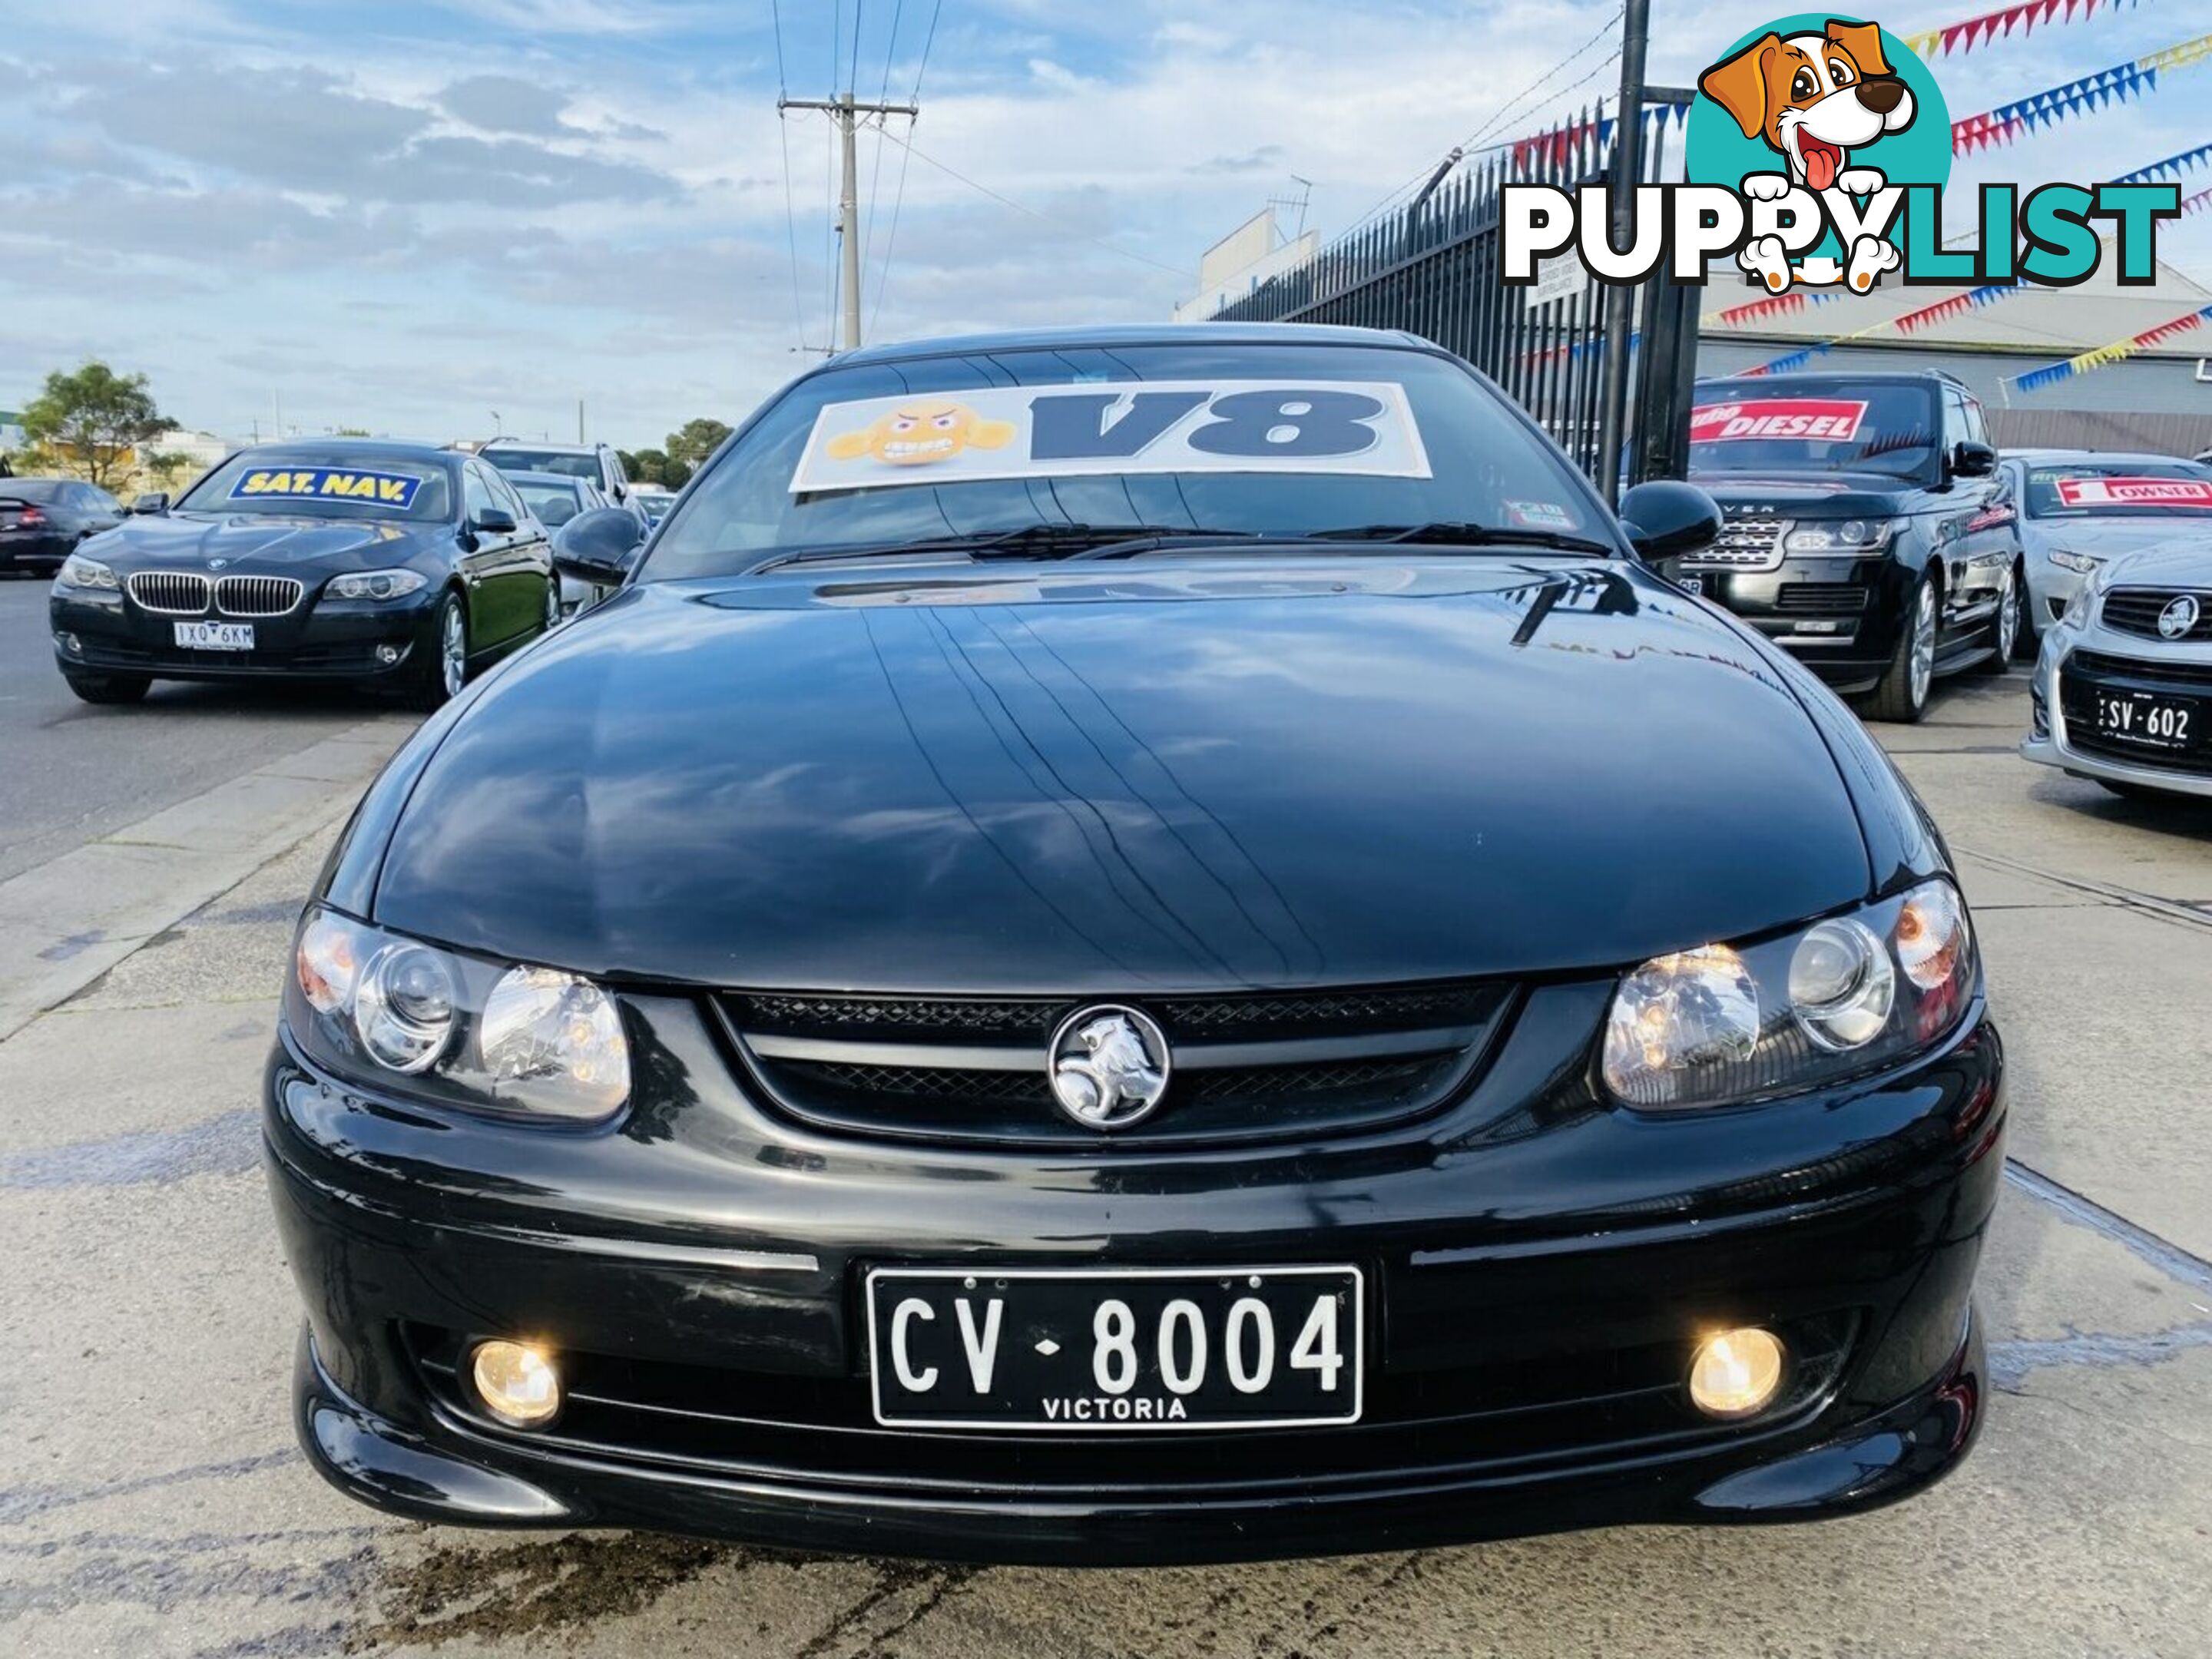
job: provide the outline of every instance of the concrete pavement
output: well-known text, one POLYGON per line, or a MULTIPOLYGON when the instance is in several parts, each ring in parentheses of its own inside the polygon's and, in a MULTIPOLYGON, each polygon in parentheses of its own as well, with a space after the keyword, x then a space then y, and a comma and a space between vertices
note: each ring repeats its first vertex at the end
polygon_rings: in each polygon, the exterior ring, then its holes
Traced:
POLYGON ((387 1521, 324 1489, 293 1452, 284 1399, 296 1310, 265 1213, 251 1109, 295 906, 321 854, 318 830, 0 1043, 0 1653, 252 1656, 374 1653, 841 1656, 2203 1656, 2212 1638, 2212 1159, 2205 1149, 2212 955, 2212 812, 2136 808, 2012 758, 2026 700, 2017 679, 1945 696, 1929 726, 1887 736, 1962 856, 2013 1062, 2013 1176, 1982 1282, 2000 1392, 1983 1445, 1958 1476, 1919 1501, 1849 1522, 1784 1530, 1620 1530, 1476 1547, 1214 1570, 1073 1574, 802 1559, 635 1534, 473 1534, 387 1521))

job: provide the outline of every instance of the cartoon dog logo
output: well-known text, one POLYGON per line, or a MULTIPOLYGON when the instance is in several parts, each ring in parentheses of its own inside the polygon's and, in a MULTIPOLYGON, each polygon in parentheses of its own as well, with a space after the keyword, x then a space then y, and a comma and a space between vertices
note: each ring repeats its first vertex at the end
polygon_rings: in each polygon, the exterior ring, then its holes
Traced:
MULTIPOLYGON (((1743 191, 1755 199, 1780 200, 1794 185, 1820 192, 1837 188, 1851 196, 1871 195, 1887 183, 1881 169, 1851 164, 1851 151, 1909 126, 1917 112, 1914 95, 1886 61, 1878 25, 1829 19, 1822 32, 1782 36, 1771 31, 1703 73, 1699 88, 1732 117, 1745 137, 1759 138, 1785 159, 1787 173, 1747 175, 1743 191)), ((1839 271, 1832 260, 1808 261, 1793 271, 1778 237, 1757 237, 1738 254, 1742 267, 1778 294, 1795 280, 1831 283, 1841 277, 1856 292, 1868 292, 1881 272, 1898 267, 1902 257, 1893 244, 1872 235, 1856 239, 1839 271)))
POLYGON ((851 460, 871 455, 880 463, 901 466, 920 465, 951 459, 969 447, 999 448, 1012 441, 1017 432, 1012 422, 980 417, 969 408, 956 402, 942 401, 908 405, 886 412, 866 428, 841 434, 830 440, 826 454, 835 460, 851 460))

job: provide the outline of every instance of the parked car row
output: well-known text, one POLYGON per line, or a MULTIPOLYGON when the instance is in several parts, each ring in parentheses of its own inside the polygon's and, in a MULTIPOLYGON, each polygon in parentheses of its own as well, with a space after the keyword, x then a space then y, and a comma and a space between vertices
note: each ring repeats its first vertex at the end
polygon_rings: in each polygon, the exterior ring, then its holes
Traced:
POLYGON ((1930 373, 1798 374, 1701 382, 1692 423, 1691 473, 1721 504, 1725 528, 1714 544, 1668 562, 1678 582, 1736 613, 1877 720, 1917 721, 1927 712, 1935 680, 1951 672, 2002 672, 2016 655, 2036 653, 2032 726, 2022 754, 2132 795, 2212 795, 2212 468, 2201 460, 2142 453, 2033 449, 2000 454, 1990 445, 1979 403, 1950 375, 1930 373))

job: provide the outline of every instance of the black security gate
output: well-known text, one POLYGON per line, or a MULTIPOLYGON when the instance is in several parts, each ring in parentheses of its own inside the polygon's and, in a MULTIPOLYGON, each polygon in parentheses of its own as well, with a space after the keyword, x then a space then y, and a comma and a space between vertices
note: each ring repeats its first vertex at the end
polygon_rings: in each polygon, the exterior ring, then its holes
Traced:
MULTIPOLYGON (((1662 274, 1637 290, 1629 339, 1607 337, 1604 288, 1575 267, 1571 288, 1510 288, 1500 282, 1499 190, 1508 183, 1549 184, 1566 190, 1607 180, 1616 125, 1594 111, 1558 131, 1484 155, 1412 206, 1340 239, 1304 265, 1275 277, 1217 313, 1212 321, 1286 321, 1404 329, 1460 354, 1492 376, 1542 424, 1593 480, 1606 487, 1608 466, 1623 483, 1681 475, 1686 465, 1687 407, 1695 372, 1698 289, 1676 284, 1662 274), (1610 425, 1623 435, 1617 458, 1605 457, 1609 353, 1628 354, 1626 399, 1610 425)), ((1667 122, 1656 121, 1644 141, 1638 172, 1649 183, 1668 177, 1667 122)))

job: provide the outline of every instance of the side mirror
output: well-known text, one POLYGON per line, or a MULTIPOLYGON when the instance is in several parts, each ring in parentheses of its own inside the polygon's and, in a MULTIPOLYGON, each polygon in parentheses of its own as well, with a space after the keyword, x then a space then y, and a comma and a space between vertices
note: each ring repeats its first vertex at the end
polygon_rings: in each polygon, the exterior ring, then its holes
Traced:
POLYGON ((148 492, 138 495, 132 502, 130 510, 132 514, 147 515, 164 514, 168 510, 170 497, 166 492, 148 492))
POLYGON ((624 580, 644 534, 638 520, 625 509, 608 507, 578 514, 559 527, 551 538, 554 563, 558 573, 593 586, 617 586, 624 580))
POLYGON ((1990 476, 1996 466, 1997 451, 1989 444, 1961 440, 1954 446, 1951 459, 1951 471, 1958 477, 1980 477, 1990 476))
POLYGON ((514 533, 520 526, 514 517, 503 508, 494 507, 479 513, 471 520, 469 527, 472 532, 485 534, 500 535, 514 533))
POLYGON ((1632 487, 1621 500, 1618 512, 1623 527, 1637 552, 1647 563, 1683 556, 1709 547, 1720 535, 1723 526, 1722 511, 1706 492, 1692 485, 1674 480, 1654 480, 1632 487))

